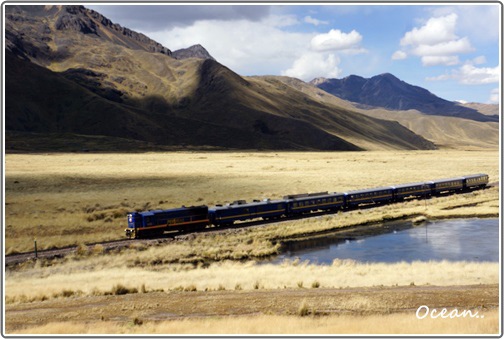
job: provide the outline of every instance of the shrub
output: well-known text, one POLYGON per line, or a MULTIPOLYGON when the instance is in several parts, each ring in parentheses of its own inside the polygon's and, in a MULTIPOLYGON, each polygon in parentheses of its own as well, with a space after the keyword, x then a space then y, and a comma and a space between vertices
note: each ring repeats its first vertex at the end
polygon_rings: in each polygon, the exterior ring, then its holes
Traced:
POLYGON ((318 288, 320 287, 320 283, 318 281, 314 281, 311 286, 313 287, 311 288, 318 288))
POLYGON ((71 290, 66 290, 66 289, 62 291, 61 295, 64 297, 70 297, 74 295, 75 293, 75 292, 71 290))
POLYGON ((104 246, 100 244, 95 244, 91 250, 92 254, 96 255, 100 255, 104 253, 105 251, 105 250, 104 246))
POLYGON ((87 245, 83 244, 79 244, 76 249, 76 254, 79 256, 84 256, 88 254, 88 250, 89 250, 87 245))
POLYGON ((184 288, 184 291, 194 292, 197 291, 197 287, 193 284, 191 285, 190 285, 184 288))
POLYGON ((123 295, 127 294, 138 293, 138 290, 135 288, 128 288, 121 284, 115 284, 110 292, 114 295, 123 295))
POLYGON ((307 299, 304 299, 301 304, 299 308, 298 309, 297 314, 302 317, 306 316, 310 314, 310 311, 307 305, 306 300, 307 299))

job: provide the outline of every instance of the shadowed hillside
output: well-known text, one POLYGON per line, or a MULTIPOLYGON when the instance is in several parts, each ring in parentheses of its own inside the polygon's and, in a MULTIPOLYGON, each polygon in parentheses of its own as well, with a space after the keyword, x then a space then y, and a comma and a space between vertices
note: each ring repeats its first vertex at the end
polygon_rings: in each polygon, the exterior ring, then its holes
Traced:
POLYGON ((341 107, 319 101, 274 79, 252 77, 245 79, 212 59, 200 59, 196 54, 180 60, 173 58, 170 50, 140 34, 113 23, 99 14, 79 6, 19 6, 6 6, 7 21, 6 66, 6 130, 19 132, 60 133, 109 136, 167 145, 208 146, 237 149, 361 150, 368 149, 434 149, 433 144, 397 123, 372 118, 341 107))
POLYGON ((408 110, 413 109, 429 115, 446 116, 450 116, 485 122, 489 121, 498 122, 498 116, 494 115, 484 115, 472 108, 463 106, 455 102, 448 101, 438 97, 421 87, 410 85, 405 82, 400 80, 391 74, 386 73, 367 79, 359 76, 353 75, 340 79, 327 79, 321 78, 315 79, 310 83, 329 93, 346 100, 367 106, 380 107, 392 110, 408 110))
MULTIPOLYGON (((499 145, 499 123, 495 122, 483 122, 453 117, 430 115, 424 114, 416 110, 389 110, 382 108, 363 108, 358 104, 349 102, 328 93, 317 87, 299 80, 287 77, 273 77, 279 80, 319 101, 341 107, 347 110, 354 111, 373 117, 397 122, 425 138, 440 147, 467 149, 474 149, 485 148, 498 149, 499 145)), ((478 108, 479 113, 493 115, 498 112, 498 105, 470 104, 466 105, 472 108, 478 108)))

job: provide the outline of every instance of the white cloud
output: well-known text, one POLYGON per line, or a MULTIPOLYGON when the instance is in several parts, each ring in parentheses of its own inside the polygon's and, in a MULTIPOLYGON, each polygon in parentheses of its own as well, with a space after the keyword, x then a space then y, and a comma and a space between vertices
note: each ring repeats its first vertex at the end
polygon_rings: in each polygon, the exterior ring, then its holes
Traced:
POLYGON ((430 77, 425 80, 432 81, 455 80, 462 84, 471 85, 477 85, 494 83, 498 83, 500 79, 500 69, 498 66, 493 68, 479 68, 474 66, 470 64, 466 64, 448 74, 441 75, 436 77, 430 77))
POLYGON ((265 18, 260 23, 269 27, 286 27, 296 25, 300 23, 299 19, 294 15, 274 15, 272 14, 265 18))
POLYGON ((345 50, 362 51, 359 46, 362 39, 362 37, 357 31, 353 30, 349 33, 345 33, 339 30, 335 29, 331 29, 328 33, 319 34, 312 38, 311 43, 311 49, 315 51, 340 51, 345 50))
POLYGON ((441 17, 429 19, 425 25, 419 28, 415 28, 411 31, 406 33, 400 42, 401 46, 406 46, 410 45, 414 46, 421 45, 433 45, 457 39, 457 37, 454 33, 457 19, 457 15, 453 13, 449 15, 441 17))
POLYGON ((407 53, 403 51, 399 50, 395 52, 394 52, 391 58, 393 60, 402 60, 407 58, 407 53))
POLYGON ((341 73, 339 56, 343 54, 350 55, 368 52, 359 45, 362 40, 361 34, 354 30, 348 33, 334 29, 325 34, 321 34, 284 30, 283 27, 299 23, 296 17, 289 15, 272 15, 258 21, 244 20, 200 20, 186 26, 176 27, 161 32, 147 32, 149 37, 161 43, 172 50, 188 47, 195 44, 202 44, 216 60, 241 75, 250 75, 281 74, 295 77, 305 80, 311 80, 315 77, 338 77, 341 73))
POLYGON ((463 65, 457 73, 459 81, 464 84, 481 84, 498 83, 500 79, 500 71, 499 67, 489 68, 478 68, 472 65, 463 65))
POLYGON ((205 20, 197 21, 190 26, 178 27, 165 31, 148 33, 148 36, 161 43, 172 50, 188 47, 195 44, 202 44, 216 60, 239 74, 244 75, 278 74, 278 69, 285 69, 285 65, 291 65, 293 61, 299 55, 299 51, 308 50, 313 34, 284 31, 280 28, 294 22, 292 16, 278 17, 269 17, 259 21, 240 20, 232 21, 205 20))
POLYGON ((301 55, 293 64, 291 68, 281 72, 282 75, 298 78, 305 81, 308 81, 318 77, 336 78, 340 76, 341 72, 339 68, 340 59, 336 55, 332 54, 325 56, 323 54, 312 52, 306 52, 301 55))
POLYGON ((307 23, 312 24, 316 26, 322 25, 326 25, 330 23, 327 21, 323 21, 310 17, 312 16, 307 16, 304 18, 304 22, 307 23))
POLYGON ((500 101, 500 93, 499 88, 496 88, 492 90, 490 95, 489 102, 494 104, 498 104, 500 101))
POLYGON ((479 56, 472 59, 467 62, 475 65, 483 64, 487 62, 485 56, 479 56))
POLYGON ((423 66, 427 66, 444 65, 451 66, 459 64, 459 60, 458 56, 424 56, 421 58, 423 66))
POLYGON ((435 6, 431 7, 433 16, 444 16, 449 14, 456 13, 458 17, 457 20, 457 30, 459 33, 469 37, 474 41, 483 42, 490 42, 494 41, 498 43, 500 28, 499 21, 500 3, 489 4, 483 5, 475 3, 473 4, 447 6, 435 6))
POLYGON ((426 45, 424 44, 416 46, 412 51, 413 54, 420 56, 444 56, 454 54, 464 53, 468 53, 474 50, 471 46, 470 41, 466 38, 461 38, 461 39, 438 43, 433 45, 426 45))
POLYGON ((402 49, 393 54, 392 60, 398 60, 406 58, 409 55, 420 56, 423 66, 433 66, 440 65, 453 66, 460 63, 458 55, 475 51, 472 46, 468 37, 458 37, 455 33, 457 23, 458 15, 453 13, 443 16, 430 18, 424 25, 419 28, 416 27, 412 30, 406 33, 400 41, 402 49))

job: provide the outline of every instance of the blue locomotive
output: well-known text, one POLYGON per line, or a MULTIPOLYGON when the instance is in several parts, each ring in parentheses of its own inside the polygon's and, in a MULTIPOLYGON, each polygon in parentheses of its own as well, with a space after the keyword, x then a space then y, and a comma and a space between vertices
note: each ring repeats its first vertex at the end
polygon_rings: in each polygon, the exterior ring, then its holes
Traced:
POLYGON ((152 237, 161 235, 164 231, 171 230, 189 230, 194 231, 203 229, 209 224, 208 213, 208 207, 204 205, 202 206, 194 206, 163 210, 156 210, 144 212, 134 212, 128 214, 128 227, 125 231, 127 238, 141 238, 152 237))
POLYGON ((220 226, 233 224, 237 221, 248 221, 260 218, 264 220, 291 217, 318 211, 335 211, 352 209, 367 205, 375 205, 403 201, 407 199, 426 198, 437 195, 458 193, 486 187, 490 178, 486 174, 476 174, 467 176, 369 189, 357 190, 346 192, 325 192, 288 195, 279 200, 263 199, 247 203, 242 199, 229 204, 210 207, 205 205, 141 212, 128 213, 128 227, 125 231, 127 237, 132 238, 150 237, 157 236, 168 230, 191 231, 203 230, 208 225, 220 226))

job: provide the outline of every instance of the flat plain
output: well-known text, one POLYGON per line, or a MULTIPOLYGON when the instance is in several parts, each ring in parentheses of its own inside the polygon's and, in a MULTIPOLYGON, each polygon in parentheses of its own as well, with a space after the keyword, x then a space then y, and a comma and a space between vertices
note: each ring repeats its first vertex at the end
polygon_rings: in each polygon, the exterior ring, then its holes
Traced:
POLYGON ((373 327, 380 333, 495 333, 499 329, 497 316, 499 271, 498 263, 436 262, 424 263, 372 264, 336 261, 331 265, 315 265, 289 261, 282 265, 256 264, 257 259, 277 254, 283 240, 386 220, 414 218, 495 217, 499 215, 499 155, 498 150, 470 150, 346 152, 181 152, 129 154, 7 154, 5 158, 5 250, 7 254, 32 250, 35 238, 40 249, 79 245, 77 253, 64 258, 34 261, 7 270, 5 275, 6 333, 152 333, 244 333, 239 321, 258 324, 261 333, 361 333, 353 327, 330 327, 327 322, 344 319, 349 325, 364 322, 380 324, 390 317, 399 316, 390 327, 373 327), (488 173, 493 187, 484 190, 420 201, 416 200, 368 209, 247 228, 239 228, 192 235, 158 246, 132 245, 120 251, 106 252, 98 245, 90 247, 86 244, 123 238, 126 225, 126 213, 130 211, 166 208, 198 204, 212 205, 242 199, 280 198, 288 194, 327 191, 344 191, 459 176, 474 173, 488 173), (469 319, 464 327, 452 322, 420 321, 415 318, 415 300, 405 307, 399 297, 382 304, 386 295, 406 295, 416 288, 422 293, 446 294, 450 285, 469 289, 483 284, 473 298, 460 298, 443 306, 476 309, 489 314, 483 319, 469 319), (334 293, 341 290, 360 297, 354 304, 339 307, 336 303, 324 311, 308 293, 334 293), (252 293, 250 304, 259 303, 257 308, 236 308, 236 313, 214 312, 216 301, 232 299, 244 293, 252 293), (97 309, 93 319, 76 317, 75 304, 88 304, 97 309), (185 304, 178 317, 171 316, 170 303, 162 300, 189 300, 194 297, 199 300, 185 304), (289 307, 266 306, 268 298, 254 297, 254 293, 274 293, 274 300, 288 300, 289 307), (44 308, 38 317, 33 318, 32 310, 44 308), (269 322, 285 324, 278 328, 267 327, 269 322), (375 289, 372 295, 358 294, 369 288, 375 289), (208 305, 204 310, 194 308, 199 302, 208 305), (229 327, 222 327, 221 321, 229 323, 229 327), (99 310, 107 310, 107 317, 99 310))

